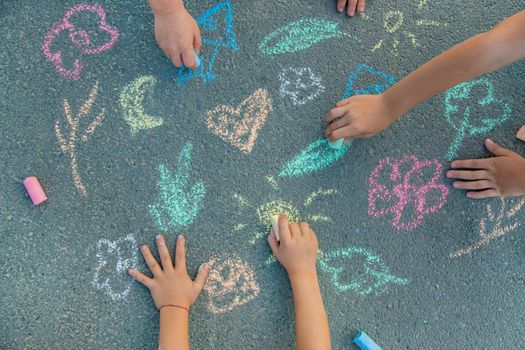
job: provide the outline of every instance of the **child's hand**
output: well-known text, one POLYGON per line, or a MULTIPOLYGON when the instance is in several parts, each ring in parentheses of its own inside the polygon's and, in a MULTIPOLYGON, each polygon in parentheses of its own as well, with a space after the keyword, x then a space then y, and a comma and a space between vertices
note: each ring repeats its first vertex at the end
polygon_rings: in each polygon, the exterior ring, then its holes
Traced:
POLYGON ((355 12, 362 13, 365 11, 365 0, 337 0, 337 8, 338 12, 342 13, 345 9, 345 5, 347 5, 347 12, 348 16, 354 16, 355 12))
POLYGON ((155 36, 159 46, 176 67, 180 67, 183 65, 189 68, 196 68, 196 61, 194 55, 193 49, 199 54, 202 41, 200 31, 198 25, 189 13, 183 8, 167 13, 155 13, 155 36))
POLYGON ((170 304, 188 308, 195 302, 201 291, 207 277, 209 268, 207 263, 202 264, 194 282, 188 275, 186 269, 185 246, 185 238, 180 234, 177 239, 175 258, 175 267, 174 267, 165 241, 163 236, 157 235, 156 240, 158 249, 162 264, 162 269, 159 265, 147 245, 142 245, 141 250, 144 258, 149 268, 153 275, 153 279, 148 277, 134 269, 131 269, 127 272, 134 278, 144 285, 150 290, 152 297, 157 309, 164 305, 170 304))
POLYGON ((446 177, 468 181, 454 181, 453 186, 458 189, 475 190, 466 192, 467 197, 474 199, 479 199, 491 197, 510 197, 514 196, 525 195, 525 159, 516 153, 502 147, 491 140, 487 139, 484 144, 490 152, 495 155, 495 157, 483 159, 459 160, 451 162, 451 168, 462 169, 470 169, 468 170, 449 170, 446 177))
POLYGON ((268 237, 268 241, 273 253, 285 268, 291 278, 295 276, 306 274, 316 273, 316 265, 318 246, 316 235, 307 223, 301 222, 300 224, 294 223, 288 224, 288 220, 286 215, 279 215, 279 229, 280 243, 276 240, 273 228, 268 237))
POLYGON ((325 132, 325 136, 332 142, 344 137, 347 141, 354 138, 370 137, 383 130, 399 117, 398 113, 394 113, 395 109, 389 105, 383 95, 357 95, 348 98, 337 103, 335 108, 331 109, 325 117, 328 126, 325 132))

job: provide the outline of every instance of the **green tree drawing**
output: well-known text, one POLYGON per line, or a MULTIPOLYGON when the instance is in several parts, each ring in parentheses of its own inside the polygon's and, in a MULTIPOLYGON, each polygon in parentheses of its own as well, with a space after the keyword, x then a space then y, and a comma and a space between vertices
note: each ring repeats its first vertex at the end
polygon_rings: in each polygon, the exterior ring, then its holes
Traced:
POLYGON ((201 202, 205 197, 205 186, 201 181, 191 186, 189 183, 189 172, 191 168, 191 159, 192 143, 187 143, 181 152, 178 159, 176 168, 177 172, 172 173, 165 164, 159 164, 159 170, 160 176, 158 184, 159 192, 159 197, 156 203, 149 205, 149 211, 159 229, 166 233, 170 228, 179 229, 189 225, 194 221, 198 214, 201 206, 201 202))

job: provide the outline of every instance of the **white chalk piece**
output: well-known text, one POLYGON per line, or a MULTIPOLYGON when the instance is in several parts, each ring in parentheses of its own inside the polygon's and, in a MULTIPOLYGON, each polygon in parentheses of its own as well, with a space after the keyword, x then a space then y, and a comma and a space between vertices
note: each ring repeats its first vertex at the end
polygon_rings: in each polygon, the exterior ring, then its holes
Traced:
POLYGON ((201 61, 195 50, 192 51, 194 51, 194 55, 196 63, 196 68, 197 68, 201 65, 201 61))
POLYGON ((329 147, 333 149, 339 149, 343 146, 344 142, 344 138, 341 138, 333 142, 328 142, 329 147))
POLYGON ((279 231, 279 225, 278 220, 279 222, 279 215, 273 215, 271 218, 273 231, 274 231, 277 242, 278 241, 280 240, 279 231))
POLYGON ((32 177, 27 177, 23 182, 24 185, 32 201, 35 206, 40 204, 47 200, 47 197, 37 178, 34 176, 30 176, 32 177))
POLYGON ((522 126, 516 135, 516 137, 520 140, 525 142, 525 125, 523 126, 522 126))

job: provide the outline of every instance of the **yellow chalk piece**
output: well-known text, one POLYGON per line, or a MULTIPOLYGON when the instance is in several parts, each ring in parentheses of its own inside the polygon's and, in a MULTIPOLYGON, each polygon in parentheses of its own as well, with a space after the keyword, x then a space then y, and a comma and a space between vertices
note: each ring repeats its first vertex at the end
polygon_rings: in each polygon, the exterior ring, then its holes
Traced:
POLYGON ((278 241, 280 240, 279 231, 279 225, 278 223, 279 219, 279 215, 274 215, 271 217, 272 227, 275 234, 276 240, 278 241))

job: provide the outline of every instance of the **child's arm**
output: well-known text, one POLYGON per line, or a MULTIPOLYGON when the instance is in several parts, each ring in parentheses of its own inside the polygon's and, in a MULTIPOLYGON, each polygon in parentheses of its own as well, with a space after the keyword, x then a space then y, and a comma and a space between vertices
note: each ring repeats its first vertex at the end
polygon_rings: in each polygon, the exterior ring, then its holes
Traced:
POLYGON ((331 142, 343 137, 347 139, 372 136, 381 131, 394 121, 406 113, 416 105, 437 94, 466 80, 509 64, 525 56, 525 11, 521 11, 500 23, 490 31, 477 35, 454 47, 434 58, 410 74, 398 83, 380 95, 363 95, 353 96, 338 103, 326 116, 326 120, 329 125, 324 133, 331 142))
POLYGON ((203 287, 208 273, 208 264, 202 264, 194 282, 187 274, 185 255, 185 238, 181 234, 177 239, 174 267, 164 237, 158 234, 156 240, 160 257, 162 264, 161 268, 146 244, 141 247, 142 254, 154 278, 148 277, 134 269, 128 271, 130 275, 144 285, 150 290, 154 303, 160 313, 160 323, 159 350, 189 349, 188 323, 190 306, 195 302, 203 287))
POLYGON ((155 19, 155 36, 159 46, 176 67, 180 67, 183 65, 190 68, 196 68, 196 62, 193 49, 199 53, 202 42, 201 35, 197 24, 190 14, 185 10, 182 0, 149 0, 155 19))
POLYGON ((279 228, 280 244, 276 239, 273 230, 268 237, 269 244, 276 257, 287 270, 291 283, 294 300, 296 319, 296 341, 298 350, 310 349, 315 350, 321 349, 326 350, 331 348, 328 322, 318 283, 316 265, 318 245, 316 235, 306 223, 294 224, 289 225, 285 215, 279 215, 279 228))
POLYGON ((346 6, 347 8, 347 12, 348 16, 354 16, 357 10, 358 13, 363 13, 365 10, 365 6, 366 0, 337 0, 337 8, 338 12, 342 13, 344 10, 346 6))

